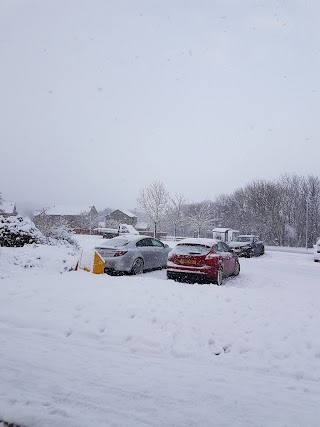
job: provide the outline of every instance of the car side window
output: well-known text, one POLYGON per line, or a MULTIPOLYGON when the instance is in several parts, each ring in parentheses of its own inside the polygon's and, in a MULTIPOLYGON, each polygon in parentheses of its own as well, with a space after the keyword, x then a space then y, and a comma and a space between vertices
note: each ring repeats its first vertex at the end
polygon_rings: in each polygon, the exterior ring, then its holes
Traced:
POLYGON ((140 240, 136 243, 137 248, 138 247, 142 247, 151 246, 152 244, 151 239, 146 239, 148 238, 140 240))
POLYGON ((230 252, 231 250, 227 244, 223 242, 222 241, 223 251, 226 252, 230 252))
POLYGON ((223 245, 223 243, 222 242, 218 242, 215 247, 215 251, 220 252, 224 252, 223 245))
POLYGON ((164 245, 164 244, 158 240, 156 239, 151 239, 153 246, 160 247, 162 247, 163 249, 164 245))

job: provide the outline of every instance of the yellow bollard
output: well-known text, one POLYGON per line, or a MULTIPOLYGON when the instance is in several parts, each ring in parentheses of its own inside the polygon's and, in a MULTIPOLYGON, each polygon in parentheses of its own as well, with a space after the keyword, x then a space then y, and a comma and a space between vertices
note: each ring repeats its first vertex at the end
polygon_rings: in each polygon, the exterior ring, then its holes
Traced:
POLYGON ((101 258, 100 254, 95 251, 94 253, 94 257, 93 264, 92 273, 97 274, 103 274, 104 272, 104 268, 106 263, 102 257, 101 258))

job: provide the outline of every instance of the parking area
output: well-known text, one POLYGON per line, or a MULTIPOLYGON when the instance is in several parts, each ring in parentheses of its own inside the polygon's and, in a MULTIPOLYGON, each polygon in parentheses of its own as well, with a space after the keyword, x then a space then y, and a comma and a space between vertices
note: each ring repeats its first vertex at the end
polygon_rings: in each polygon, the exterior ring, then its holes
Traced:
POLYGON ((64 425, 72 426, 103 425, 127 425, 130 418, 130 425, 209 425, 214 416, 218 425, 261 425, 269 417, 268 425, 303 425, 316 426, 320 415, 318 403, 320 398, 319 373, 320 343, 318 329, 320 318, 320 266, 307 254, 268 252, 261 258, 241 259, 241 274, 227 280, 223 286, 176 283, 167 279, 165 270, 153 271, 137 276, 112 277, 79 271, 63 274, 29 274, 18 279, 10 278, 2 280, 2 308, 0 314, 0 379, 0 417, 25 426, 64 425))

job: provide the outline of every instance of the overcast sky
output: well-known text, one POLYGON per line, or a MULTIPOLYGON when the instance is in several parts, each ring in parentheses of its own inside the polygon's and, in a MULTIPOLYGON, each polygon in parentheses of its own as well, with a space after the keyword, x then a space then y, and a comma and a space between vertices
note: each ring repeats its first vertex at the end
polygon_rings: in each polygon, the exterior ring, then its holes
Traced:
POLYGON ((59 204, 93 204, 98 208, 110 207, 127 209, 135 207, 139 191, 155 180, 162 181, 170 193, 182 193, 191 201, 212 200, 221 193, 229 193, 255 179, 275 179, 285 172, 320 175, 320 26, 320 4, 318 0, 259 1, 243 0, 0 0, 0 190, 4 199, 44 206, 59 204))

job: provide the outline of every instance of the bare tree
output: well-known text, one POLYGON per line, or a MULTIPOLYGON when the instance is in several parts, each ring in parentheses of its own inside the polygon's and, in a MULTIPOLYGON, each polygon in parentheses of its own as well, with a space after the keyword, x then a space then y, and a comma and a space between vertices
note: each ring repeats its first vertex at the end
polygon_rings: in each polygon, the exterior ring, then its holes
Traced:
POLYGON ((169 195, 162 182, 158 181, 154 181, 148 188, 142 189, 138 198, 137 201, 139 205, 144 211, 150 219, 154 226, 154 236, 156 236, 157 230, 157 226, 163 218, 165 214, 169 199, 169 195))
POLYGON ((277 181, 256 180, 228 196, 222 195, 216 200, 215 205, 220 221, 226 226, 230 226, 239 229, 243 233, 258 233, 268 243, 288 246, 300 246, 305 245, 310 248, 320 234, 320 178, 315 176, 284 175, 277 181))
POLYGON ((187 200, 184 196, 180 194, 176 194, 173 198, 169 197, 170 200, 167 211, 167 217, 169 220, 172 225, 173 223, 174 238, 176 238, 177 230, 178 226, 182 224, 185 218, 184 217, 184 208, 187 202, 187 200))
POLYGON ((193 203, 195 204, 188 205, 186 213, 186 219, 192 231, 196 233, 198 238, 203 233, 207 234, 209 228, 211 228, 214 220, 214 216, 212 207, 212 203, 207 200, 199 203, 193 203))

